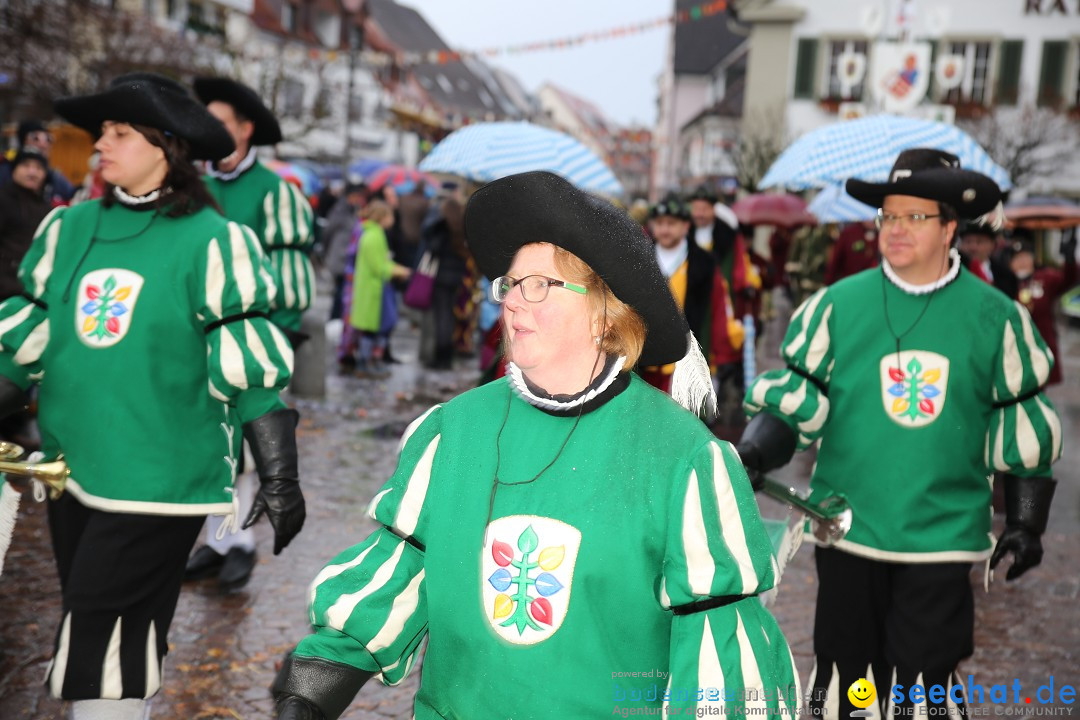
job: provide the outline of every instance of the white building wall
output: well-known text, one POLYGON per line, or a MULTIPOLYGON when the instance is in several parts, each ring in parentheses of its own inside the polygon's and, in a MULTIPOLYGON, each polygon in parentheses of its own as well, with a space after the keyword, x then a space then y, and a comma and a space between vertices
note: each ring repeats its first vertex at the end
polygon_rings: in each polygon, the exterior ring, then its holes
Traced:
MULTIPOLYGON (((1022 107, 1035 105, 1042 63, 1044 41, 1065 41, 1069 43, 1063 91, 1069 106, 1076 101, 1080 77, 1080 2, 1069 0, 1061 3, 1050 0, 913 0, 906 28, 908 39, 937 41, 944 42, 965 40, 993 42, 988 81, 991 94, 996 90, 1000 43, 1007 40, 1023 40, 1017 108, 998 108, 1005 123, 1019 116, 1022 107), (1025 13, 1028 5, 1038 8, 1040 12, 1025 13)), ((831 39, 863 39, 869 42, 898 38, 900 29, 896 21, 901 0, 777 0, 756 6, 796 8, 803 12, 803 18, 791 25, 791 45, 785 73, 780 67, 770 71, 768 78, 748 76, 748 100, 782 95, 788 140, 792 140, 813 129, 839 120, 838 114, 825 110, 817 100, 793 99, 798 39, 805 38, 819 39, 817 79, 819 97, 827 66, 827 42, 831 39)), ((1040 178, 1032 182, 1032 191, 1080 194, 1080 154, 1075 164, 1055 178, 1040 178)), ((755 25, 751 34, 750 73, 754 72, 756 48, 776 34, 777 26, 763 23, 755 25)), ((1077 153, 1077 147, 1060 147, 1051 150, 1077 153)))

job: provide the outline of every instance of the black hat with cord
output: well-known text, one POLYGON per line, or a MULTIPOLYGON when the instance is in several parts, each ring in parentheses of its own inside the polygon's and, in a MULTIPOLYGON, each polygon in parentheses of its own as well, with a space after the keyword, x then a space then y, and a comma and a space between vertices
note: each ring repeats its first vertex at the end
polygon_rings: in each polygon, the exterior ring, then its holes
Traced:
POLYGON ((718 197, 717 193, 713 191, 706 185, 699 185, 687 198, 688 203, 699 200, 714 204, 718 201, 718 197))
POLYGON ((649 220, 664 216, 668 216, 683 221, 691 221, 691 214, 689 208, 679 197, 673 194, 669 194, 662 200, 649 208, 648 215, 649 220))
POLYGON ((105 91, 93 94, 62 98, 54 102, 55 111, 65 119, 95 136, 100 135, 102 123, 108 121, 148 126, 184 139, 190 147, 190 159, 217 160, 235 151, 235 144, 223 125, 180 85, 167 77, 147 72, 137 72, 116 77, 105 91))
POLYGON ((1001 206, 1002 192, 996 183, 986 175, 961 168, 959 158, 947 152, 930 148, 916 148, 901 151, 889 173, 889 181, 882 183, 871 183, 855 179, 848 179, 845 186, 848 194, 871 207, 881 208, 886 195, 906 195, 944 203, 954 208, 961 219, 980 220, 999 228, 1004 215, 1001 206))
POLYGON ((677 361, 672 394, 680 403, 696 412, 715 410, 715 401, 708 367, 656 261, 654 245, 641 228, 624 210, 577 188, 560 176, 546 171, 533 171, 506 177, 484 185, 471 196, 465 211, 465 233, 479 270, 490 279, 505 275, 521 247, 535 243, 550 243, 567 250, 582 260, 603 279, 616 297, 634 309, 645 323, 647 333, 639 362, 643 365, 661 365, 677 361), (704 365, 704 380, 699 376, 704 365))
POLYGON ((254 129, 249 143, 253 146, 272 145, 281 142, 283 138, 279 123, 271 111, 253 89, 246 85, 231 79, 216 77, 196 77, 193 83, 194 90, 200 101, 207 105, 212 102, 219 101, 229 104, 240 114, 253 123, 254 129))

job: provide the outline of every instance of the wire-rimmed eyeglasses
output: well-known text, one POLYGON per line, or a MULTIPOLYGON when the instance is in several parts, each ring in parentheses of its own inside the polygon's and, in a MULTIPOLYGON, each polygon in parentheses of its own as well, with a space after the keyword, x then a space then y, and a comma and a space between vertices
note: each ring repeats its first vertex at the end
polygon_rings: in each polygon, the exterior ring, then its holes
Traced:
POLYGON ((520 287, 524 299, 531 303, 538 303, 545 300, 551 287, 561 287, 580 294, 587 294, 587 288, 580 285, 540 275, 530 275, 519 279, 508 276, 501 276, 492 281, 490 292, 493 301, 500 304, 504 302, 514 287, 520 287))
POLYGON ((919 227, 926 221, 933 218, 940 218, 941 214, 912 213, 898 214, 889 213, 879 209, 875 218, 875 225, 879 230, 898 225, 911 229, 919 227))

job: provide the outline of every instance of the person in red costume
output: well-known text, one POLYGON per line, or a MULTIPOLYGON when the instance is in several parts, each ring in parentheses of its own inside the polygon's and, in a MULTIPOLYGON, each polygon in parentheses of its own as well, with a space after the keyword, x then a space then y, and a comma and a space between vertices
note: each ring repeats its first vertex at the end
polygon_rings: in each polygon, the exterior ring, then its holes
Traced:
POLYGON ((1077 268, 1076 255, 1077 239, 1074 229, 1061 246, 1063 261, 1062 268, 1044 267, 1036 269, 1034 249, 1029 239, 1017 239, 1009 250, 1009 264, 1018 284, 1016 300, 1025 306, 1032 318, 1039 333, 1044 339, 1048 347, 1059 361, 1054 363, 1046 385, 1053 385, 1061 382, 1062 376, 1058 339, 1054 310, 1060 297, 1077 283, 1077 268))
POLYGON ((848 223, 840 233, 830 255, 825 275, 826 284, 831 285, 844 278, 879 265, 878 234, 873 222, 848 223))

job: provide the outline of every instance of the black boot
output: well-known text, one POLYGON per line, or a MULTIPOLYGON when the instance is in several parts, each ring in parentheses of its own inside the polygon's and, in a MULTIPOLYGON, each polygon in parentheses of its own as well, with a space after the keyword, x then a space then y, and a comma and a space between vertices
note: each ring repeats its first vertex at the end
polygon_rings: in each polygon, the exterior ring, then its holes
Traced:
POLYGON ((218 575, 218 582, 221 592, 226 593, 238 590, 246 585, 250 577, 256 562, 256 552, 252 550, 247 550, 240 547, 232 547, 224 558, 224 562, 218 575))
POLYGON ((187 562, 184 575, 184 582, 194 581, 216 576, 221 570, 226 558, 208 546, 204 545, 197 549, 187 562))

